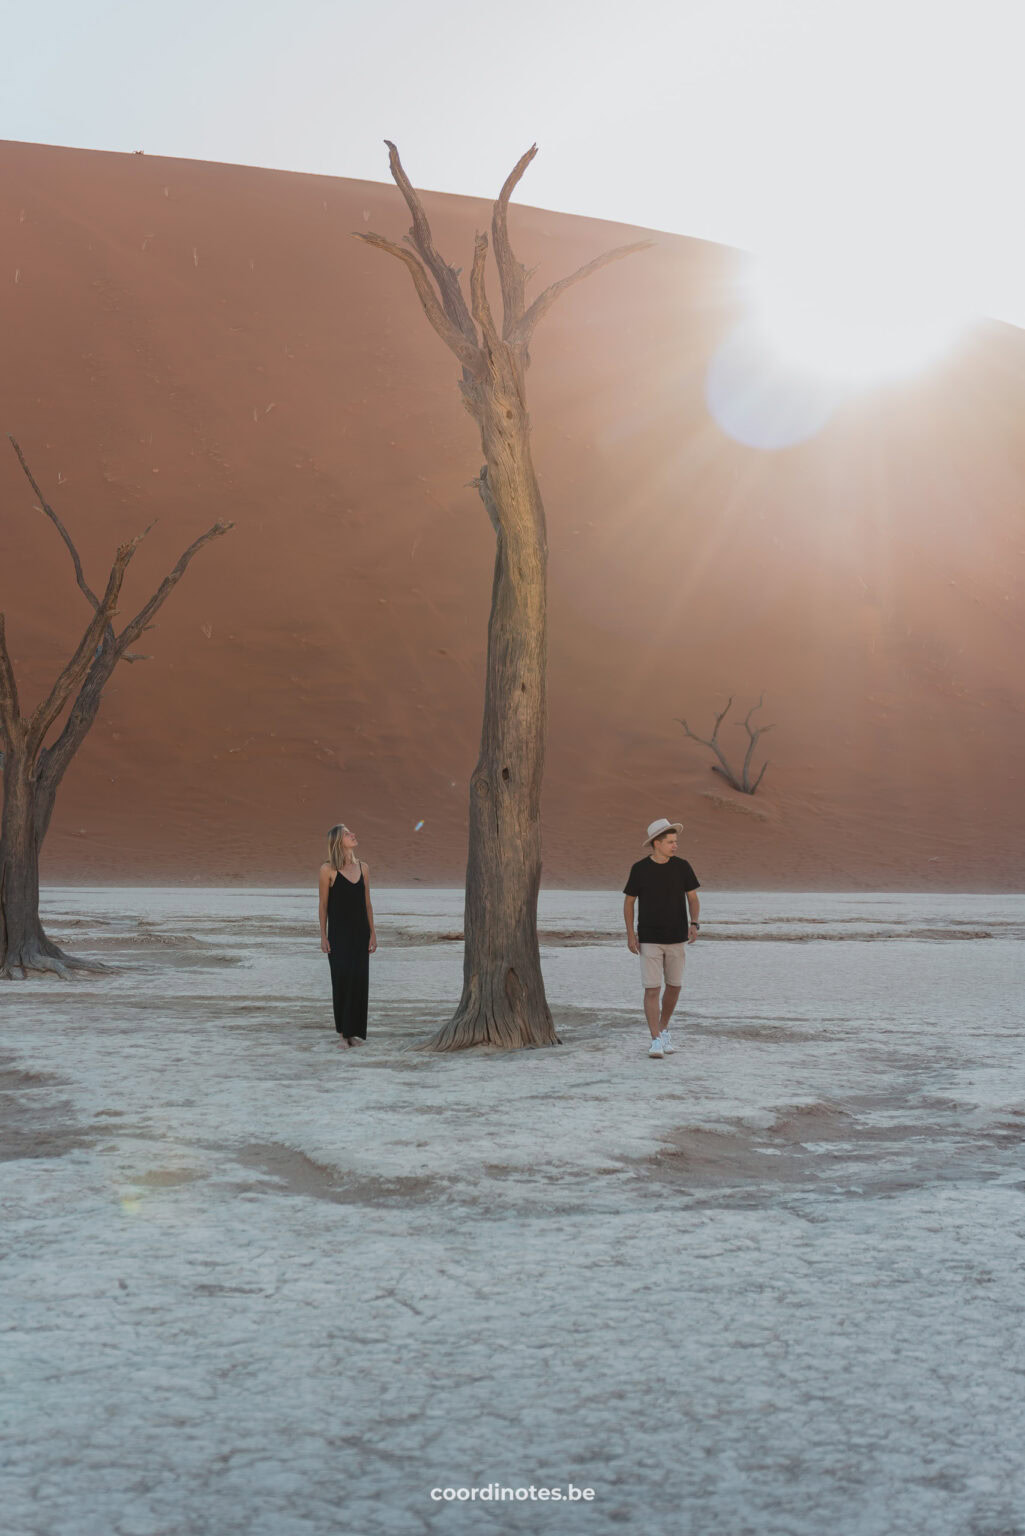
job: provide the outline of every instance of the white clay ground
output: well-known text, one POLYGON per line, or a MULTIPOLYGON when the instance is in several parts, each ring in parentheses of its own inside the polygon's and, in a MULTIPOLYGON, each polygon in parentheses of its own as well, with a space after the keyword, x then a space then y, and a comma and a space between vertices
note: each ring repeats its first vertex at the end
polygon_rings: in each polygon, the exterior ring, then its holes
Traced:
POLYGON ((544 971, 563 1046, 543 1052, 434 1056, 409 1049, 447 1015, 461 976, 459 892, 380 891, 368 1046, 337 1050, 310 892, 108 890, 50 891, 45 912, 55 938, 119 966, 106 978, 0 984, 0 1356, 4 1458, 0 1523, 8 1536, 360 1536, 433 1531, 748 1536, 1021 1536, 1025 1533, 1025 1075, 1022 1022, 1025 897, 704 895, 704 936, 691 950, 674 1057, 647 1060, 635 962, 620 937, 621 897, 547 892, 542 907, 544 971), (432 1502, 432 1487, 565 1487, 594 1488, 593 1502, 432 1502))

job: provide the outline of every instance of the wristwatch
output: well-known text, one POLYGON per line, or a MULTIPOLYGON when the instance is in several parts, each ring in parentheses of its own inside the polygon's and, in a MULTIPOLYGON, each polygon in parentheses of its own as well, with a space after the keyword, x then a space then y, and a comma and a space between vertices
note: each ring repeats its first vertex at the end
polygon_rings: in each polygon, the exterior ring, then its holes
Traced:
POLYGON ((692 920, 690 926, 695 929, 700 929, 700 923, 696 921, 692 920))

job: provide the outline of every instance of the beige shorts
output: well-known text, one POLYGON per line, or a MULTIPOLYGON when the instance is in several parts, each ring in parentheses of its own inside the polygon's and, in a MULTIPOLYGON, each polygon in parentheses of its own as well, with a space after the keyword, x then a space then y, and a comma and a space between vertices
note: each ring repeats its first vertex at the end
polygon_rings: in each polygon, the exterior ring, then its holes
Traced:
POLYGON ((660 987, 664 983, 668 986, 677 987, 682 985, 684 975, 686 943, 682 941, 674 944, 640 943, 642 983, 645 988, 660 987))

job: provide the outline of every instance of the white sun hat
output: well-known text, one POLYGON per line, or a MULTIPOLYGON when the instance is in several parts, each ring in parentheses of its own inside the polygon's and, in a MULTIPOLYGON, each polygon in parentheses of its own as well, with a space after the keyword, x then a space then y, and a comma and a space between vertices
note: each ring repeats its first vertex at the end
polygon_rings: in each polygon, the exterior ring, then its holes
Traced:
POLYGON ((682 832, 683 828, 681 823, 670 823, 666 818, 660 818, 648 826, 644 848, 650 847, 653 839, 670 831, 682 832))

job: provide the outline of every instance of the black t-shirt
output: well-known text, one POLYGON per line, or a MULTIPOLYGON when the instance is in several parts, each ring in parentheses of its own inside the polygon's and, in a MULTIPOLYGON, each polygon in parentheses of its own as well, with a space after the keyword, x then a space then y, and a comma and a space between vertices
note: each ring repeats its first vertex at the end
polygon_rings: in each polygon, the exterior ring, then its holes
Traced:
POLYGON ((656 863, 649 855, 632 866, 623 894, 639 898, 637 933, 639 943, 673 944, 686 941, 689 931, 689 917, 686 894, 699 888, 699 883, 689 862, 674 855, 664 864, 656 863))

